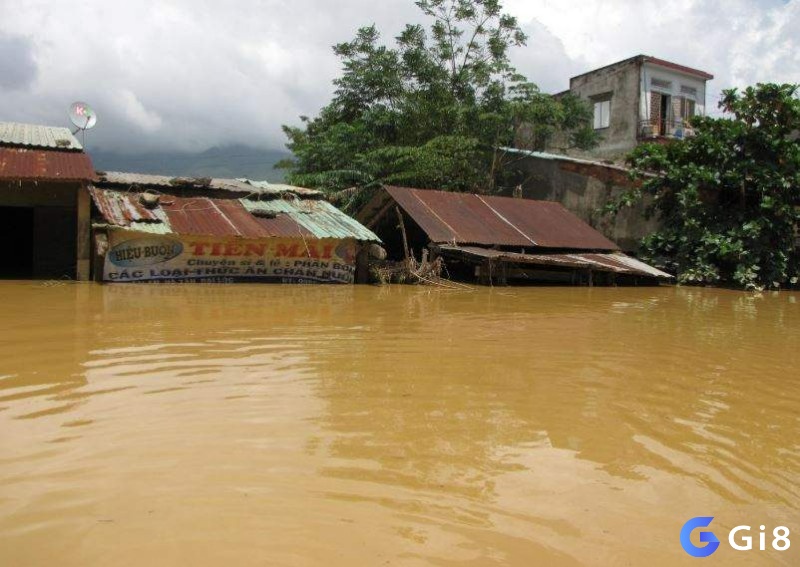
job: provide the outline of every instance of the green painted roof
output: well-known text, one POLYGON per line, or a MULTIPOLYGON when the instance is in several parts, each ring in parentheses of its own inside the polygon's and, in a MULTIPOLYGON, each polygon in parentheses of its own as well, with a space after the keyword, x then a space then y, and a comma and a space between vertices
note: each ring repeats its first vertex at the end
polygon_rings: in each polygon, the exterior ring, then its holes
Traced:
POLYGON ((350 217, 326 201, 315 199, 285 199, 279 198, 267 200, 239 199, 244 207, 250 212, 266 214, 284 214, 289 216, 298 224, 305 228, 317 238, 330 238, 337 239, 352 238, 357 240, 381 242, 378 236, 354 219, 350 217))
POLYGON ((68 128, 6 122, 0 122, 0 145, 23 146, 34 148, 69 150, 83 150, 82 146, 68 128))

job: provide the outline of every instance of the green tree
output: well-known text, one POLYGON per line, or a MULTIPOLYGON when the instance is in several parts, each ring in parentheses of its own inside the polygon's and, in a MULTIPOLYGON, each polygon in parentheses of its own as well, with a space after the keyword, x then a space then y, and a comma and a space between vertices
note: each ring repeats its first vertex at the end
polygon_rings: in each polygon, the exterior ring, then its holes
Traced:
POLYGON ((530 143, 541 148, 558 132, 564 132, 574 146, 589 147, 595 143, 588 106, 569 96, 556 100, 540 91, 512 68, 508 55, 511 48, 525 45, 526 39, 515 18, 503 13, 500 0, 420 0, 415 3, 430 20, 431 26, 407 25, 391 47, 383 44, 375 25, 361 28, 352 41, 336 45, 333 50, 342 62, 342 75, 334 81, 335 95, 315 118, 301 117, 301 127, 283 126, 294 158, 279 165, 288 169, 288 182, 335 192, 347 188, 369 188, 383 183, 461 191, 494 192, 509 174, 507 165, 516 157, 507 156, 500 148, 513 145, 523 127, 530 143))
POLYGON ((800 219, 800 103, 797 85, 758 84, 741 92, 735 89, 725 91, 719 106, 728 114, 722 118, 696 117, 691 120, 696 136, 664 145, 649 144, 640 146, 628 158, 640 187, 625 195, 615 208, 632 203, 646 195, 653 196, 650 212, 660 217, 663 228, 643 240, 643 256, 655 264, 676 274, 680 283, 731 285, 748 289, 780 288, 795 285, 798 280, 799 260, 795 242, 795 231, 800 219))

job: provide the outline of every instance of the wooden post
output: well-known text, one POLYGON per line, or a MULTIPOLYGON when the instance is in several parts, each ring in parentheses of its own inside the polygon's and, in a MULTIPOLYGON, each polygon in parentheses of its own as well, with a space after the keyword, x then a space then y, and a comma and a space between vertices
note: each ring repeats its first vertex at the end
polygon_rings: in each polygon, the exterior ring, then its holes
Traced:
POLYGON ((76 279, 80 281, 88 281, 90 277, 91 249, 90 237, 91 233, 91 200, 87 186, 82 184, 78 189, 77 198, 77 217, 76 270, 76 279))
POLYGON ((508 286, 508 265, 506 262, 500 261, 499 266, 500 270, 500 274, 498 278, 498 285, 504 286, 508 286))
POLYGON ((359 284, 364 284, 369 283, 369 250, 370 244, 368 243, 358 245, 358 251, 356 257, 356 268, 355 272, 354 283, 359 284))
POLYGON ((479 272, 479 276, 478 280, 480 285, 487 285, 493 288, 494 270, 494 264, 491 258, 486 258, 480 265, 479 272))
POLYGON ((105 257, 108 252, 108 237, 106 232, 96 232, 94 236, 94 251, 93 274, 93 280, 96 282, 102 282, 103 280, 105 257))
POLYGON ((399 222, 399 226, 402 234, 403 244, 405 259, 408 260, 410 255, 405 227, 403 217, 399 207, 395 206, 395 210, 398 217, 399 222))

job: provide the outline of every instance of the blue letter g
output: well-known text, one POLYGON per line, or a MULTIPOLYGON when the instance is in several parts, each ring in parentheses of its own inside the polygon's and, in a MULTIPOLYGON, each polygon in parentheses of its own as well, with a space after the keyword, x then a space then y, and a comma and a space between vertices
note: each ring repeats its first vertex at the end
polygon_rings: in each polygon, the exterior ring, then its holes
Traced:
POLYGON ((680 537, 681 545, 688 554, 694 557, 707 557, 714 553, 720 545, 719 541, 713 533, 709 531, 700 532, 699 537, 700 541, 707 544, 702 547, 697 547, 691 541, 690 537, 693 530, 702 527, 707 527, 712 521, 714 517, 695 517, 686 522, 681 530, 680 537))

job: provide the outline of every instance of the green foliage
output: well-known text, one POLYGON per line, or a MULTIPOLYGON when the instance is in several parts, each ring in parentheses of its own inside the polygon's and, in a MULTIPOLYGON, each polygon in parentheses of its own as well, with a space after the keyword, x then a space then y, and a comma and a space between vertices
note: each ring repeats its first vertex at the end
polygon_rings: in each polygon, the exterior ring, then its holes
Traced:
POLYGON ((511 48, 524 45, 526 40, 515 18, 503 13, 500 0, 419 0, 415 3, 432 22, 429 28, 408 24, 391 47, 382 44, 380 34, 374 25, 361 28, 352 41, 336 45, 333 50, 342 62, 342 75, 334 81, 335 96, 316 118, 302 117, 302 127, 283 126, 295 158, 280 164, 289 170, 288 182, 336 192, 349 187, 370 187, 383 183, 464 191, 493 192, 506 173, 507 160, 500 148, 513 145, 522 132, 533 147, 541 147, 556 134, 564 132, 574 145, 587 148, 596 143, 589 106, 570 96, 557 100, 541 92, 513 69, 507 55, 511 48))
POLYGON ((650 261, 676 274, 680 283, 731 285, 747 289, 779 288, 795 285, 798 280, 800 261, 795 245, 795 228, 800 218, 800 104, 797 85, 760 84, 742 91, 726 90, 719 106, 728 114, 723 118, 695 117, 691 122, 697 136, 663 145, 652 144, 640 146, 628 157, 636 178, 641 182, 640 188, 623 196, 617 207, 633 203, 645 195, 653 196, 652 211, 660 216, 663 228, 643 241, 643 252, 650 261))

